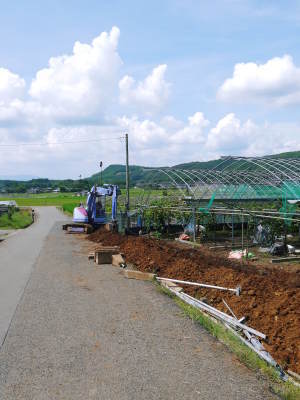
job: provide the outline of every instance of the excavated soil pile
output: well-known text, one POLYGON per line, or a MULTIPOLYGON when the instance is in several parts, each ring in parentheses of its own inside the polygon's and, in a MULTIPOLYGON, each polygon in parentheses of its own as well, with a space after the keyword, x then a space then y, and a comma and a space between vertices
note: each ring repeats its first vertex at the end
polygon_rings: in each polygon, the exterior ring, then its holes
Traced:
POLYGON ((300 373, 300 272, 286 272, 280 267, 271 270, 255 265, 242 265, 238 262, 233 262, 204 247, 193 249, 183 244, 142 237, 125 236, 100 230, 88 236, 88 240, 105 245, 118 245, 126 257, 126 261, 134 264, 138 270, 157 273, 159 276, 205 283, 234 288, 240 284, 243 293, 239 297, 225 291, 197 289, 190 286, 183 287, 186 292, 198 298, 205 297, 210 304, 223 311, 228 312, 222 302, 223 297, 238 317, 246 316, 248 325, 268 335, 268 343, 265 343, 265 347, 272 355, 276 361, 286 368, 300 373))

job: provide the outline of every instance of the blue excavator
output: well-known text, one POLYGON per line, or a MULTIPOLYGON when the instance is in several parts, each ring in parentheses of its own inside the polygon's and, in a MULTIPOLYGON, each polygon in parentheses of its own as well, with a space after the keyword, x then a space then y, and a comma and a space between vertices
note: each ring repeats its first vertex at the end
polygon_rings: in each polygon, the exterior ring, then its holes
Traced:
POLYGON ((84 232, 89 233, 98 227, 109 222, 115 227, 117 222, 117 201, 120 191, 117 185, 104 185, 100 187, 93 186, 89 192, 85 206, 81 204, 79 206, 74 208, 73 215, 73 223, 63 225, 63 229, 69 232, 84 232), (106 209, 106 197, 109 196, 112 198, 112 204, 111 219, 107 218, 106 209))

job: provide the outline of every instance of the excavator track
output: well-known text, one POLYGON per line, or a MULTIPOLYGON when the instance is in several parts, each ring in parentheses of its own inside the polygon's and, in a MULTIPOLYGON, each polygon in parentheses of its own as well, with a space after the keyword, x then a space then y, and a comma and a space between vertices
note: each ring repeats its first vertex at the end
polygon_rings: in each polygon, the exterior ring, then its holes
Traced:
POLYGON ((68 224, 64 224, 62 227, 63 230, 65 230, 69 233, 84 233, 88 234, 93 232, 94 231, 94 227, 90 224, 80 223, 70 223, 68 224))

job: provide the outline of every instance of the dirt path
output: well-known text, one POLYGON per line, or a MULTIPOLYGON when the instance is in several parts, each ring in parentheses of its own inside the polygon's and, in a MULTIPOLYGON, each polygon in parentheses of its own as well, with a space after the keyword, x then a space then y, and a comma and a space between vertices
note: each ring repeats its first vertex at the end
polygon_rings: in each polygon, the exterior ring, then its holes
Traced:
POLYGON ((34 264, 38 256, 46 238, 55 221, 60 220, 66 217, 54 207, 34 207, 37 215, 36 222, 27 229, 16 231, 9 237, 0 244, 0 347, 5 337, 6 333, 15 310, 30 276, 34 264))
POLYGON ((111 266, 97 266, 88 259, 82 247, 85 242, 63 232, 57 223, 48 236, 0 353, 0 398, 5 400, 60 399, 72 400, 93 399, 125 400, 160 399, 268 399, 276 398, 268 391, 267 382, 259 380, 217 341, 189 319, 183 316, 180 310, 172 300, 158 292, 152 283, 124 279, 118 269, 111 266))

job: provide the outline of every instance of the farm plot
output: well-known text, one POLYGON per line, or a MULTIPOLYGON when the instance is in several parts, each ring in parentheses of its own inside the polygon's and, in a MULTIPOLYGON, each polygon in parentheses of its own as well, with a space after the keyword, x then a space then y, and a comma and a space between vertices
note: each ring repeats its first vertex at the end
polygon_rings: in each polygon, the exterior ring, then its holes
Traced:
POLYGON ((138 270, 156 273, 164 277, 200 282, 222 286, 233 287, 240 285, 243 293, 238 297, 228 293, 192 287, 186 287, 184 291, 198 298, 205 298, 208 303, 221 310, 226 312, 222 299, 227 302, 239 318, 243 316, 248 318, 248 324, 269 336, 267 341, 264 345, 274 358, 278 362, 284 367, 300 373, 300 337, 299 333, 300 319, 300 267, 288 272, 281 267, 267 268, 261 265, 243 264, 231 261, 223 256, 219 255, 203 246, 196 249, 188 248, 183 244, 143 237, 126 236, 99 230, 88 236, 88 240, 105 245, 118 245, 126 257, 126 261, 134 264, 138 270))

